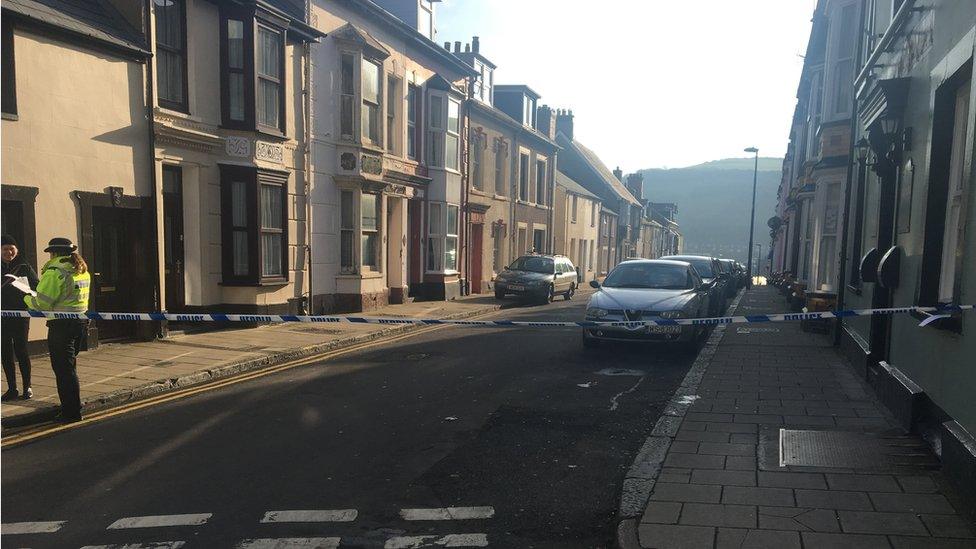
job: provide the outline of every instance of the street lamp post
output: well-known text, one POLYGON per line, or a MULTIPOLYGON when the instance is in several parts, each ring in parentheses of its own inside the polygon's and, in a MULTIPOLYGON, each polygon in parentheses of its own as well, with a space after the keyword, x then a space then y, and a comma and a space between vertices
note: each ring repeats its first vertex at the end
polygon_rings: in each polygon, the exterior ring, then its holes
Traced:
POLYGON ((755 157, 754 164, 754 174, 752 194, 752 202, 750 220, 749 242, 747 267, 748 271, 748 276, 746 285, 747 289, 751 289, 753 284, 753 272, 754 224, 757 180, 758 164, 758 148, 754 147, 745 148, 743 152, 754 153, 755 157))
POLYGON ((763 247, 761 243, 757 243, 758 251, 756 259, 756 270, 760 276, 762 273, 762 261, 763 263, 762 247, 763 247))

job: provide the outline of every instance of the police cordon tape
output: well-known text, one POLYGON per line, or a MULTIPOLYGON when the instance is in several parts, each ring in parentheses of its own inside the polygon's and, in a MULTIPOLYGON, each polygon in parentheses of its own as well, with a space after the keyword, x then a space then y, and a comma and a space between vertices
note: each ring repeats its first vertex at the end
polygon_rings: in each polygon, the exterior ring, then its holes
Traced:
POLYGON ((922 312, 930 315, 919 324, 923 326, 952 314, 976 308, 974 304, 930 307, 915 306, 888 308, 728 316, 723 317, 666 319, 657 317, 651 319, 630 321, 599 321, 595 320, 573 321, 470 320, 326 315, 274 315, 213 313, 187 314, 180 313, 92 312, 83 313, 35 311, 2 311, 2 318, 34 318, 121 321, 225 322, 266 323, 285 323, 289 322, 316 323, 405 324, 428 325, 455 325, 473 327, 522 327, 545 328, 574 327, 598 328, 619 327, 633 329, 650 326, 710 325, 814 320, 922 312))

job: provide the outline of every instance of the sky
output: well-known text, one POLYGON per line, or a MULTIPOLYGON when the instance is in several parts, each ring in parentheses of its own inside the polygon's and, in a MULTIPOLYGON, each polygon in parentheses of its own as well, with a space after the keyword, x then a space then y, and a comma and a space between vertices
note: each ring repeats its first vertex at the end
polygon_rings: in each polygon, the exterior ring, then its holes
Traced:
POLYGON ((758 146, 761 156, 780 157, 785 153, 799 76, 816 0, 446 0, 437 4, 436 42, 470 42, 473 35, 480 36, 481 53, 497 65, 495 83, 528 85, 542 96, 539 103, 574 110, 574 137, 597 153, 609 167, 620 166, 626 173, 645 168, 684 167, 715 159, 750 156, 742 148, 758 146))

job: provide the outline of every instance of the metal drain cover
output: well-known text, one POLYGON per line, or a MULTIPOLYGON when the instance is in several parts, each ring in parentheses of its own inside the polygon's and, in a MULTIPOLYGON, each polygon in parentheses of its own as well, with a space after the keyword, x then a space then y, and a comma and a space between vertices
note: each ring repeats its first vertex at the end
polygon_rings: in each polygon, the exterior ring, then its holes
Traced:
POLYGON ((863 469, 885 469, 901 466, 924 466, 931 462, 933 457, 922 441, 914 437, 896 436, 884 436, 868 433, 840 431, 794 430, 780 429, 779 445, 780 467, 793 466, 848 468, 863 469))

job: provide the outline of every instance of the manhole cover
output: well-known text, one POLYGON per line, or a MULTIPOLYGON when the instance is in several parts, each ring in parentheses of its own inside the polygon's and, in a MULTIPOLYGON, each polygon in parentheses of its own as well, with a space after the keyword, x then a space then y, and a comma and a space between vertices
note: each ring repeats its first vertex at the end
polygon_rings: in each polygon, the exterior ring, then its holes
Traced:
POLYGON ((405 356, 406 360, 416 361, 418 360, 422 360, 427 358, 431 355, 429 355, 425 353, 415 353, 413 354, 409 354, 405 356))
POLYGON ((853 468, 860 469, 886 469, 899 466, 915 466, 924 465, 933 459, 931 454, 921 441, 914 437, 890 436, 883 436, 867 433, 837 431, 795 430, 780 429, 779 445, 780 467, 789 466, 853 468))

